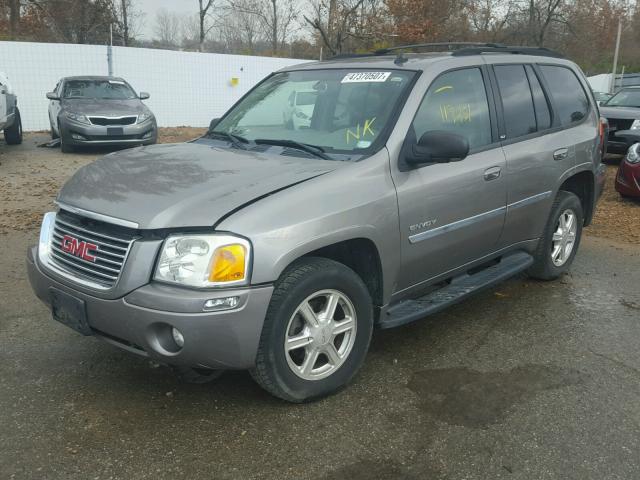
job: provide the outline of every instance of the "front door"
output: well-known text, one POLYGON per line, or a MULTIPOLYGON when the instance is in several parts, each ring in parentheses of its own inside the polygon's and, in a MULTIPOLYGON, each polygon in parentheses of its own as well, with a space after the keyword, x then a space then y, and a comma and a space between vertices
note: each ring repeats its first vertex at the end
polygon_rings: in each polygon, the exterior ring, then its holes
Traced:
POLYGON ((400 222, 402 269, 397 284, 397 293, 419 285, 434 277, 478 259, 494 251, 503 226, 506 207, 505 157, 492 125, 496 119, 485 80, 486 74, 479 66, 447 72, 436 78, 429 88, 413 121, 408 137, 418 139, 427 131, 443 130, 460 134, 469 139, 470 153, 463 161, 430 164, 417 168, 401 168, 393 172, 394 182, 397 190, 400 222))

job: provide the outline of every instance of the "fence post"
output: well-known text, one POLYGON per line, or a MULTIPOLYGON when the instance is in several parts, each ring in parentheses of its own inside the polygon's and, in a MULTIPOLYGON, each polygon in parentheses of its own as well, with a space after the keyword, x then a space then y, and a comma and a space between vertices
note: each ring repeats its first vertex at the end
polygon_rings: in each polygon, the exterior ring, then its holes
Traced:
POLYGON ((108 74, 109 76, 113 76, 113 57, 112 46, 108 44, 107 49, 107 54, 108 70, 108 74))

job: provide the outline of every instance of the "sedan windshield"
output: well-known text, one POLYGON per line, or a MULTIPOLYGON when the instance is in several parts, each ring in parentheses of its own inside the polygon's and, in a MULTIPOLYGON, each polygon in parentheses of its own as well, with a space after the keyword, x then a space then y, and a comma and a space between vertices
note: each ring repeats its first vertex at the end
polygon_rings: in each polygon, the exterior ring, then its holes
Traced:
POLYGON ((134 99, 138 97, 129 85, 122 81, 112 80, 67 80, 64 85, 63 98, 72 99, 110 99, 119 100, 134 99))
POLYGON ((245 141, 287 146, 300 149, 301 145, 321 152, 366 154, 385 140, 395 110, 414 76, 414 72, 393 70, 375 71, 333 69, 285 72, 274 74, 256 87, 219 122, 215 128, 213 134, 232 135, 245 141))
POLYGON ((635 89, 631 90, 622 90, 608 100, 605 105, 607 106, 630 107, 640 107, 640 89, 635 89))

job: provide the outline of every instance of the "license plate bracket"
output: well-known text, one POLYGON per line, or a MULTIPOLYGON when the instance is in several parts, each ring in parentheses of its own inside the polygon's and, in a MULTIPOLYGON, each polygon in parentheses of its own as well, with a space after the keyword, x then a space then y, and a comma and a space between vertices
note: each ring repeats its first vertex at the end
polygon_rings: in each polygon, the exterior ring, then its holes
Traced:
POLYGON ((107 130, 107 135, 112 136, 119 136, 123 135, 123 128, 121 127, 108 127, 107 130))
POLYGON ((50 292, 51 306, 53 319, 78 332, 86 336, 92 335, 92 331, 87 321, 86 310, 86 306, 84 300, 75 297, 55 288, 50 288, 50 292))

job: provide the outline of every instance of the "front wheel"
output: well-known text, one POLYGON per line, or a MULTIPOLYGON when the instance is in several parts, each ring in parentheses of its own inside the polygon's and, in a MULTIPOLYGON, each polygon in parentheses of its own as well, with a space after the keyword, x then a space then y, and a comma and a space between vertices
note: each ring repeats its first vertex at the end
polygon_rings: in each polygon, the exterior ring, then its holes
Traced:
POLYGON ((530 277, 542 280, 552 280, 559 277, 568 270, 577 252, 581 237, 584 220, 583 210, 580 200, 574 193, 566 191, 560 191, 554 201, 548 221, 534 257, 534 263, 528 272, 530 277))
POLYGON ((363 364, 369 345, 373 328, 373 316, 371 296, 362 280, 354 271, 342 264, 328 259, 310 257, 299 260, 286 269, 276 284, 265 320, 252 376, 263 388, 275 396, 291 402, 299 403, 322 397, 338 391, 348 383, 363 364))

